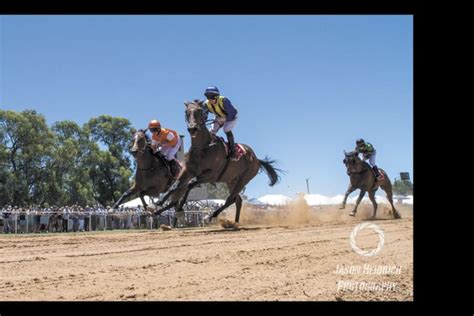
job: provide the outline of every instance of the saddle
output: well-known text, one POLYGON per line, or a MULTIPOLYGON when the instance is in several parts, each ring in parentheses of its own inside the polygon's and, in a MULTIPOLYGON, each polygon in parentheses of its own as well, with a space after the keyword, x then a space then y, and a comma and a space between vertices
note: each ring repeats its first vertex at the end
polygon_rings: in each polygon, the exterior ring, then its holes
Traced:
POLYGON ((364 161, 364 163, 369 170, 370 168, 370 170, 374 176, 377 180, 384 180, 385 178, 385 171, 384 171, 380 169, 379 170, 379 176, 378 178, 374 170, 368 163, 364 161))
POLYGON ((172 181, 176 180, 179 174, 183 168, 183 165, 177 160, 176 159, 169 161, 159 152, 155 152, 154 156, 161 160, 165 165, 167 167, 168 173, 169 174, 172 181))
MULTIPOLYGON (((237 161, 240 160, 241 157, 246 154, 246 151, 242 144, 236 143, 235 142, 234 147, 233 156, 229 158, 233 161, 237 161)), ((223 143, 226 153, 227 156, 229 153, 229 144, 225 141, 223 137, 218 136, 214 136, 219 142, 223 143)))

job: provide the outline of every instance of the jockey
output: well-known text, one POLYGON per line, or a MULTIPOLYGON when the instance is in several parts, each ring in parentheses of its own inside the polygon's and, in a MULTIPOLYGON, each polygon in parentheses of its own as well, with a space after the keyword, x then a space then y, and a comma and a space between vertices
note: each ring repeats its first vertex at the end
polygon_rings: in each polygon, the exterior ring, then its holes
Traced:
MULTIPOLYGON (((149 122, 148 128, 152 134, 152 142, 151 144, 154 154, 161 153, 169 163, 169 167, 173 168, 173 163, 178 169, 174 170, 179 170, 179 163, 175 158, 176 154, 180 147, 182 143, 181 139, 176 131, 170 129, 162 128, 160 122, 157 120, 153 120, 149 122)), ((173 170, 169 170, 172 175, 175 176, 173 170)))
POLYGON ((204 94, 207 99, 205 102, 207 109, 215 115, 215 121, 211 130, 210 131, 214 136, 222 126, 226 134, 229 145, 229 153, 228 157, 232 157, 234 150, 234 138, 231 130, 235 127, 238 118, 237 115, 237 111, 234 107, 229 99, 225 97, 220 95, 218 88, 214 86, 210 86, 205 90, 204 94))
POLYGON ((376 151, 372 144, 368 143, 370 142, 365 142, 363 139, 359 138, 358 140, 357 138, 355 152, 358 154, 362 153, 363 155, 363 159, 366 160, 368 159, 370 164, 374 171, 377 179, 379 180, 383 179, 383 175, 381 175, 375 163, 376 151))

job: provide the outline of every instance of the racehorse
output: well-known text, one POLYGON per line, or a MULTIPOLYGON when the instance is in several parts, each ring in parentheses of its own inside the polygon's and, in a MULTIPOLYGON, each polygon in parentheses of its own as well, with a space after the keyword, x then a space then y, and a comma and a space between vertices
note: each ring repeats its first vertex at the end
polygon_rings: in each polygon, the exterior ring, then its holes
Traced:
POLYGON ((208 112, 199 99, 191 102, 185 102, 185 113, 188 131, 192 142, 190 150, 185 156, 185 166, 175 185, 175 189, 169 191, 157 205, 162 205, 171 196, 169 204, 157 212, 158 214, 174 206, 177 217, 184 215, 182 208, 191 189, 202 183, 216 183, 221 182, 226 183, 230 193, 223 205, 206 217, 206 222, 218 216, 222 211, 234 203, 236 207, 235 223, 239 222, 242 200, 239 194, 242 190, 257 174, 261 169, 266 172, 270 180, 269 185, 273 187, 280 179, 279 174, 280 170, 274 167, 275 161, 266 158, 262 160, 257 158, 254 152, 248 145, 236 144, 234 158, 228 158, 228 151, 227 144, 221 139, 211 134, 206 127, 208 112))
POLYGON ((166 165, 165 158, 159 154, 157 156, 153 155, 152 150, 147 137, 143 130, 138 130, 133 136, 130 152, 136 160, 137 166, 134 184, 114 203, 113 208, 116 209, 124 199, 131 195, 139 193, 138 194, 146 210, 148 206, 144 199, 145 194, 151 197, 159 196, 159 194, 166 192, 172 184, 174 179, 172 175, 170 174, 166 165))
POLYGON ((393 204, 393 200, 392 185, 386 173, 383 169, 379 169, 384 176, 384 179, 380 180, 376 180, 375 173, 368 163, 360 159, 355 151, 347 153, 344 150, 345 157, 343 161, 346 167, 350 179, 350 183, 347 191, 346 192, 340 209, 344 209, 348 196, 357 189, 360 189, 360 193, 353 211, 348 215, 355 216, 358 206, 367 191, 374 208, 374 211, 371 219, 375 219, 377 208, 377 204, 375 198, 375 193, 378 189, 380 187, 386 192, 388 201, 390 202, 392 209, 392 214, 395 219, 400 219, 401 217, 400 213, 396 210, 393 204))

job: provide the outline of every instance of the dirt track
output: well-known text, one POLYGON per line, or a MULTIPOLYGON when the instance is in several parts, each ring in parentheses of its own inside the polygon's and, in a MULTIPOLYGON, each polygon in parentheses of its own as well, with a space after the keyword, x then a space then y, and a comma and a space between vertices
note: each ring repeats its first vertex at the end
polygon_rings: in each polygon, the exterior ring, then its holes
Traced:
MULTIPOLYGON (((365 257, 356 253, 350 246, 349 237, 354 226, 365 221, 347 216, 350 207, 343 212, 338 210, 324 210, 317 216, 303 217, 303 221, 286 218, 282 221, 267 221, 267 225, 243 218, 241 231, 227 231, 218 226, 199 229, 184 229, 168 231, 117 231, 82 233, 67 233, 32 235, 0 235, 0 301, 33 300, 37 301, 76 300, 255 300, 273 301, 278 300, 413 300, 413 222, 411 209, 402 209, 403 220, 382 220, 370 221, 384 230, 385 244, 381 251, 373 257, 365 257), (348 274, 347 270, 351 266, 363 268, 365 263, 374 268, 382 265, 400 267, 396 273, 370 275, 362 273, 348 274), (384 290, 342 290, 337 288, 346 281, 375 282, 370 284, 392 284, 384 290), (336 273, 340 267, 346 268, 344 274, 336 273)), ((363 250, 377 247, 378 237, 373 231, 364 230, 356 237, 357 245, 363 250)))

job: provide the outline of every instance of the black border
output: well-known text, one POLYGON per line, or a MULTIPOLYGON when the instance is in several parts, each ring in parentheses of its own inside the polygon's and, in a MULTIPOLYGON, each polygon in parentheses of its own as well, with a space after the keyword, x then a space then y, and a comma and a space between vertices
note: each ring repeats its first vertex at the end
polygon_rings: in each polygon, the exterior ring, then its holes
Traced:
POLYGON ((273 3, 265 1, 260 2, 240 1, 232 3, 212 0, 214 1, 196 1, 192 2, 180 1, 156 2, 155 6, 138 3, 115 3, 103 8, 89 7, 84 2, 70 7, 70 3, 48 4, 43 1, 36 1, 29 4, 23 2, 9 3, 7 7, 2 3, 0 14, 127 14, 246 14, 259 15, 280 14, 284 15, 295 14, 311 15, 316 14, 405 14, 414 16, 414 123, 414 174, 412 179, 416 180, 415 190, 417 196, 414 207, 414 302, 106 302, 0 302, 0 316, 18 315, 27 311, 35 314, 62 315, 77 311, 86 314, 127 314, 148 310, 157 313, 171 312, 175 313, 181 311, 183 307, 194 313, 200 312, 225 314, 247 310, 258 312, 261 308, 268 312, 299 312, 317 314, 327 309, 350 313, 377 314, 390 312, 397 313, 401 310, 410 310, 423 304, 431 304, 434 298, 424 293, 429 285, 424 285, 421 274, 424 266, 430 262, 423 263, 420 244, 422 239, 429 242, 428 237, 421 230, 426 217, 420 207, 426 202, 423 197, 423 170, 418 158, 421 152, 416 149, 425 142, 416 140, 426 130, 418 125, 422 114, 420 106, 421 94, 419 88, 421 67, 425 67, 427 63, 421 61, 421 33, 426 31, 420 19, 420 10, 415 1, 374 0, 368 1, 342 0, 310 1, 311 0, 273 3))

